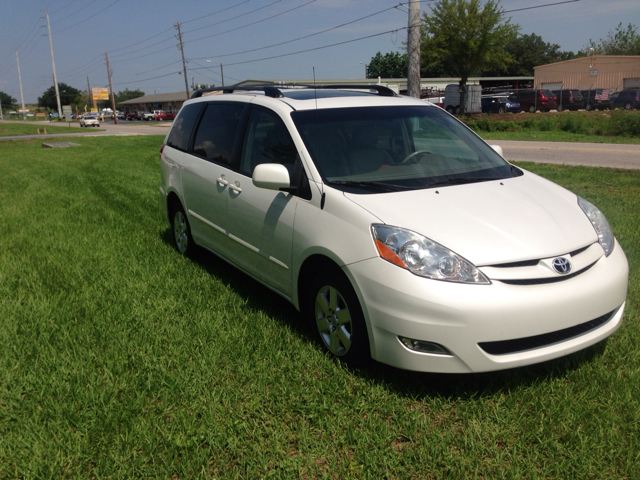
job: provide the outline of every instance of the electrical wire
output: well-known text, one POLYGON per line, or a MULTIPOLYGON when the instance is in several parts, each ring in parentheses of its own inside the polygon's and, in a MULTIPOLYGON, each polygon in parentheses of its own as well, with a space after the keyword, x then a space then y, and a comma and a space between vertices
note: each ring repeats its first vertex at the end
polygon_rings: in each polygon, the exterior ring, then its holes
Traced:
POLYGON ((238 27, 225 31, 191 40, 185 41, 182 43, 189 43, 217 36, 235 31, 263 22, 292 11, 303 7, 315 2, 317 0, 311 0, 306 3, 269 17, 238 27))
MULTIPOLYGON (((256 59, 226 64, 223 66, 231 66, 257 62, 267 60, 300 54, 323 49, 329 48, 367 39, 372 38, 391 33, 396 33, 402 30, 407 30, 409 27, 403 27, 391 30, 354 39, 318 47, 298 51, 289 53, 256 59)), ((200 70, 198 69, 190 69, 193 70, 200 70)))
POLYGON ((75 27, 80 24, 93 19, 93 18, 111 7, 120 1, 121 0, 116 0, 103 9, 97 12, 83 20, 80 21, 73 25, 69 26, 64 29, 55 32, 56 34, 64 32, 70 29, 75 27))
POLYGON ((542 5, 535 6, 516 9, 503 11, 502 14, 515 12, 533 9, 559 5, 568 3, 572 3, 580 1, 581 0, 567 0, 559 2, 542 5))
POLYGON ((235 19, 240 18, 255 12, 266 8, 282 1, 283 0, 275 0, 273 2, 245 13, 239 15, 219 22, 189 30, 183 32, 183 33, 188 33, 215 26, 235 19))
POLYGON ((327 29, 311 34, 286 41, 266 46, 248 50, 226 54, 204 57, 197 57, 189 60, 220 58, 254 52, 283 45, 315 36, 334 30, 380 14, 396 8, 396 6, 393 6, 374 13, 327 29))
POLYGON ((83 10, 91 5, 97 1, 98 0, 94 0, 75 11, 69 15, 59 20, 53 21, 55 22, 49 22, 52 24, 56 24, 61 22, 73 16, 78 14, 81 10, 83 10))
POLYGON ((68 6, 75 2, 75 0, 71 0, 71 2, 70 2, 64 6, 58 9, 51 13, 52 14, 56 13, 64 9, 68 6))
POLYGON ((184 24, 183 25, 212 16, 237 7, 241 5, 250 1, 251 0, 245 0, 243 1, 231 6, 213 13, 202 16, 189 20, 180 23, 184 24))

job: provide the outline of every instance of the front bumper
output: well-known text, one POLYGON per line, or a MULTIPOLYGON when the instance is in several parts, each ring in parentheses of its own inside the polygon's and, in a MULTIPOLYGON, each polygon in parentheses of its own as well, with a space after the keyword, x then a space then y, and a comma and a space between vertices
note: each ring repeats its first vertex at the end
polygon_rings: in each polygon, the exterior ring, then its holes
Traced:
POLYGON ((570 354, 594 344, 609 336, 620 326, 624 312, 628 281, 628 262, 617 240, 610 257, 602 256, 593 267, 580 275, 557 283, 534 285, 511 285, 496 281, 489 285, 469 285, 438 281, 419 277, 380 258, 374 258, 344 267, 359 296, 368 325, 372 357, 381 362, 405 369, 419 371, 462 373, 498 370, 538 363, 570 354), (558 342, 514 353, 493 355, 480 348, 479 343, 504 341, 532 337, 568 329, 602 316, 613 311, 605 323, 585 333, 558 342), (451 356, 416 352, 408 349, 399 340, 399 336, 436 343, 451 351, 451 356))

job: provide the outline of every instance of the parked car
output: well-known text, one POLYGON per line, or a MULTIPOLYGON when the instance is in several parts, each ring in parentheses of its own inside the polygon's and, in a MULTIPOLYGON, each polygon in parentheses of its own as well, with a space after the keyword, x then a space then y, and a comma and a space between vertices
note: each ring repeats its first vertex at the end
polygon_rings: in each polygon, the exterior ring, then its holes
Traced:
POLYGON ((80 120, 80 127, 87 127, 91 126, 95 127, 99 127, 100 125, 98 118, 96 116, 87 114, 83 116, 80 120))
POLYGON ((581 93, 585 102, 585 108, 588 112, 594 109, 602 110, 611 108, 611 93, 610 89, 606 89, 598 88, 599 89, 581 90, 581 93))
POLYGON ((125 116, 126 120, 131 121, 135 120, 136 118, 136 112, 127 112, 125 116))
POLYGON ((513 102, 518 102, 520 105, 520 111, 527 111, 534 114, 537 110, 544 111, 549 111, 557 108, 557 100, 555 94, 549 90, 525 90, 523 91, 516 92, 508 96, 508 99, 513 102))
POLYGON ((617 92, 611 94, 612 108, 623 108, 626 110, 630 110, 640 108, 640 90, 634 89, 630 89, 617 92))
POLYGON ((509 112, 516 113, 520 111, 520 104, 516 102, 511 102, 505 97, 484 97, 481 99, 482 113, 498 113, 503 114, 509 112))
POLYGON ((164 120, 172 120, 177 116, 173 113, 169 113, 164 111, 161 111, 156 115, 155 120, 159 121, 164 120))
POLYGON ((126 116, 124 112, 117 112, 116 115, 117 119, 120 119, 125 120, 126 118, 126 116))
POLYGON ((585 106, 585 102, 582 95, 580 91, 575 89, 565 89, 561 90, 555 90, 551 91, 556 95, 557 102, 558 104, 557 109, 559 112, 565 110, 574 110, 583 109, 585 106))
POLYGON ((562 357, 608 338, 621 324, 625 307, 629 270, 627 260, 602 212, 586 200, 553 183, 505 161, 499 147, 491 147, 458 120, 441 109, 420 100, 396 95, 391 89, 379 85, 295 87, 254 86, 227 87, 218 95, 202 96, 202 90, 186 101, 160 147, 161 199, 176 251, 189 256, 199 246, 212 252, 291 302, 315 331, 319 344, 335 357, 354 364, 365 364, 369 358, 401 368, 419 371, 466 372, 506 369, 562 357))

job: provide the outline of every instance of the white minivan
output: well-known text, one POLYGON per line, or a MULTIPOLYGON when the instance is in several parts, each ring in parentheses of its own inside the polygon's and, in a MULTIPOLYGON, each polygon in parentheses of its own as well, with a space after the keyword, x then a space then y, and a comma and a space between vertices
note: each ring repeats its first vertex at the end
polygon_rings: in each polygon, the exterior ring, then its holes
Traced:
POLYGON ((372 359, 404 369, 438 372, 481 372, 523 366, 567 355, 607 338, 622 324, 628 281, 628 262, 603 214, 594 205, 557 185, 511 164, 464 125, 442 109, 377 86, 252 86, 223 87, 197 92, 184 105, 168 133, 160 152, 162 202, 178 253, 189 255, 198 246, 209 250, 291 302, 316 332, 320 343, 331 354, 357 366, 372 359))

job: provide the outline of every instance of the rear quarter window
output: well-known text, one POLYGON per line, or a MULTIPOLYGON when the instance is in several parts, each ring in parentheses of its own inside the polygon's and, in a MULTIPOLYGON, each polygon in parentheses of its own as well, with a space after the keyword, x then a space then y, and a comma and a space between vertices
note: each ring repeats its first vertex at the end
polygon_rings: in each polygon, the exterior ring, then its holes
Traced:
POLYGON ((182 151, 187 151, 192 132, 202 109, 203 103, 195 103, 182 108, 178 116, 174 121, 172 128, 167 141, 167 145, 182 151))

